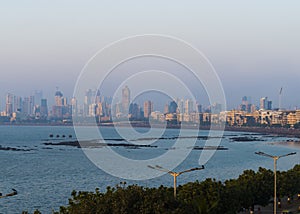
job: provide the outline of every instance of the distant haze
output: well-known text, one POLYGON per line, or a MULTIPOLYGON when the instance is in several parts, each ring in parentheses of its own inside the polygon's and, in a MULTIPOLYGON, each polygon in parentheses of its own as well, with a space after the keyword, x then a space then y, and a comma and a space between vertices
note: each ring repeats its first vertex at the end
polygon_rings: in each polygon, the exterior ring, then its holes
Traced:
POLYGON ((299 85, 300 75, 300 1, 257 1, 187 1, 129 1, 78 1, 74 0, 58 1, 47 1, 29 0, 27 1, 10 1, 2 2, 0 10, 1 29, 0 50, 0 106, 2 111, 5 101, 5 94, 9 92, 21 96, 29 96, 36 90, 42 90, 51 103, 57 86, 63 92, 66 97, 72 97, 74 86, 82 68, 95 53, 106 45, 122 38, 139 34, 161 34, 174 36, 186 41, 202 51, 214 66, 223 84, 229 108, 234 108, 241 103, 242 96, 251 96, 254 104, 258 104, 260 97, 268 96, 273 102, 274 107, 278 106, 278 96, 280 88, 283 87, 283 107, 288 108, 300 107, 299 85))

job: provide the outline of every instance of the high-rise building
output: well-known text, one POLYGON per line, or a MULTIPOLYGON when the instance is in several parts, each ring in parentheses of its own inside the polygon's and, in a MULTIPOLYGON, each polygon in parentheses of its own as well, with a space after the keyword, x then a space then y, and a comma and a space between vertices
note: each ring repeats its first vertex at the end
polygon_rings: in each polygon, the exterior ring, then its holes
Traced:
POLYGON ((183 114, 184 112, 184 100, 182 99, 177 99, 178 110, 179 112, 177 113, 183 114))
POLYGON ((169 105, 169 109, 168 113, 177 113, 177 110, 178 106, 176 102, 175 101, 171 101, 169 105))
POLYGON ((202 107, 202 105, 201 104, 197 104, 197 113, 202 113, 203 112, 202 107))
POLYGON ((124 114, 128 114, 129 110, 130 100, 130 88, 129 90, 128 86, 125 86, 122 90, 122 104, 123 112, 124 114))
POLYGON ((136 119, 140 119, 141 117, 141 111, 139 105, 135 103, 131 103, 129 107, 129 115, 128 113, 129 118, 134 120, 136 119))
POLYGON ((167 104, 165 104, 164 109, 164 114, 170 113, 169 112, 169 105, 167 104))
POLYGON ((260 109, 266 109, 267 105, 267 97, 262 97, 260 100, 260 109))
POLYGON ((62 100, 62 106, 68 106, 67 98, 65 97, 63 97, 62 100))
POLYGON ((97 104, 102 102, 101 99, 101 95, 99 90, 97 90, 95 100, 96 105, 97 104))
POLYGON ((13 106, 14 102, 13 103, 14 99, 14 95, 10 93, 9 92, 6 96, 6 100, 5 111, 7 116, 11 116, 14 111, 14 104, 13 106))
POLYGON ((113 111, 113 116, 117 117, 115 118, 120 118, 122 115, 122 104, 121 103, 117 103, 113 108, 114 108, 113 111))
POLYGON ((14 96, 13 109, 14 112, 21 112, 22 110, 22 98, 18 96, 14 96))
POLYGON ((48 110, 47 99, 41 99, 40 114, 42 118, 47 118, 48 116, 48 110))
POLYGON ((29 97, 29 115, 34 115, 35 100, 35 98, 33 95, 29 97))
POLYGON ((57 90, 55 94, 55 104, 52 108, 52 117, 55 119, 59 119, 66 118, 70 117, 71 113, 71 107, 70 109, 67 103, 67 98, 64 98, 62 92, 58 90, 57 90))
POLYGON ((30 98, 26 97, 23 99, 22 106, 22 111, 24 116, 28 116, 29 114, 29 110, 30 106, 29 103, 29 99, 30 98))
POLYGON ((153 102, 152 102, 148 100, 149 101, 145 101, 144 104, 144 117, 146 118, 150 118, 148 117, 152 114, 150 113, 153 112, 153 102))
POLYGON ((187 99, 185 102, 185 110, 184 108, 185 112, 183 113, 188 114, 189 114, 193 112, 193 106, 194 104, 192 100, 187 99))
POLYGON ((248 113, 252 112, 251 107, 252 109, 251 98, 249 97, 246 96, 242 97, 242 103, 239 107, 239 110, 248 112, 248 113))
POLYGON ((267 110, 272 110, 272 101, 270 101, 269 102, 268 97, 264 97, 260 99, 260 109, 267 110))
POLYGON ((91 89, 88 89, 85 94, 84 101, 84 116, 89 116, 90 105, 94 104, 95 103, 95 99, 96 91, 91 89))
POLYGON ((71 111, 73 116, 78 116, 78 105, 77 100, 74 96, 71 100, 71 106, 72 110, 71 111))
POLYGON ((57 90, 55 94, 55 106, 62 106, 63 105, 63 101, 62 100, 63 96, 62 92, 57 90))

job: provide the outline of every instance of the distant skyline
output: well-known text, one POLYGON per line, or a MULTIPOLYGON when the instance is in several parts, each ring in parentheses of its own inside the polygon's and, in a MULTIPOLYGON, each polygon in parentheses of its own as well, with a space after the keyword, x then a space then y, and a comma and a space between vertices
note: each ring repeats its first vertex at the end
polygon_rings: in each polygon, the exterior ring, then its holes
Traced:
POLYGON ((2 3, 0 10, 1 27, 0 54, 0 106, 3 110, 6 93, 11 93, 21 96, 29 96, 36 90, 42 90, 46 98, 52 98, 57 86, 62 91, 66 97, 72 97, 74 87, 81 70, 89 59, 100 49, 106 45, 122 38, 139 34, 161 34, 170 35, 185 40, 200 50, 211 62, 220 78, 223 85, 229 110, 241 103, 242 96, 251 96, 253 103, 259 106, 259 98, 267 96, 273 101, 273 108, 278 106, 280 88, 283 87, 283 96, 282 105, 286 108, 300 107, 299 85, 300 73, 300 15, 300 1, 240 1, 212 2, 192 1, 188 2, 174 1, 159 1, 143 2, 135 0, 130 2, 118 1, 57 1, 43 2, 35 0, 21 2, 9 1, 2 3))
MULTIPOLYGON (((152 105, 154 104, 154 108, 152 107, 154 111, 159 111, 163 112, 166 104, 169 105, 172 101, 176 102, 180 100, 191 100, 195 105, 200 104, 203 109, 206 110, 218 103, 209 103, 197 98, 194 101, 192 97, 182 96, 178 96, 173 99, 166 95, 159 92, 154 91, 150 91, 139 94, 137 97, 131 97, 129 94, 128 101, 128 106, 131 104, 137 104, 143 108, 144 102, 148 101, 152 102, 152 105)), ((33 96, 34 98, 35 105, 41 105, 41 99, 46 99, 49 107, 56 105, 56 96, 58 92, 61 96, 66 99, 67 103, 71 105, 72 98, 76 98, 78 105, 83 105, 85 97, 81 100, 76 97, 72 96, 68 96, 57 86, 56 88, 50 96, 44 95, 43 90, 36 90, 30 94, 23 96, 19 94, 10 93, 6 93, 6 95, 0 102, 4 104, 1 106, 0 111, 5 111, 6 96, 13 96, 23 99, 28 98, 33 96)), ((274 109, 289 110, 296 110, 300 109, 296 106, 292 107, 288 103, 282 104, 284 106, 281 108, 274 104, 274 100, 271 99, 267 96, 262 96, 257 100, 253 100, 252 96, 243 96, 237 104, 237 105, 231 108, 227 105, 227 111, 236 110, 249 111, 242 108, 248 108, 241 105, 248 105, 249 103, 249 108, 254 105, 258 109, 265 109, 270 110, 274 109), (283 107, 285 106, 290 106, 290 107, 283 107), (269 106, 268 108, 264 106, 269 106)), ((122 93, 117 93, 114 98, 111 94, 106 94, 98 89, 89 89, 85 90, 85 93, 94 93, 95 96, 90 97, 93 99, 96 98, 96 94, 99 92, 100 97, 111 100, 112 104, 123 103, 123 93, 124 88, 128 89, 130 95, 130 88, 127 84, 122 90, 122 93)), ((280 92, 282 93, 283 89, 281 88, 280 92)), ((125 109, 128 107, 124 107, 125 109)))

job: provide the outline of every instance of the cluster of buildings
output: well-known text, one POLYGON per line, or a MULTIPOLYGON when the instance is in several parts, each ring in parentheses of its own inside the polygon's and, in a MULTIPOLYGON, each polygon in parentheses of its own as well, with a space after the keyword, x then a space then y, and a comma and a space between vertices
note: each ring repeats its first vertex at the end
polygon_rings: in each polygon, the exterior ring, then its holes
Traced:
POLYGON ((74 97, 68 100, 61 91, 57 90, 54 95, 53 105, 48 107, 48 100, 42 96, 42 92, 36 90, 35 95, 23 98, 9 93, 6 97, 5 106, 5 110, 0 113, 0 122, 45 122, 72 123, 72 115, 87 121, 91 118, 101 123, 126 120, 146 122, 150 120, 159 123, 167 122, 171 124, 176 124, 185 123, 207 125, 225 123, 230 126, 287 126, 292 127, 300 125, 300 110, 285 110, 272 108, 272 101, 268 100, 268 96, 260 99, 259 107, 251 103, 251 99, 243 96, 241 104, 237 109, 226 111, 223 110, 221 104, 214 104, 205 109, 199 104, 190 99, 177 99, 166 104, 162 112, 155 110, 153 101, 147 100, 141 105, 131 102, 130 89, 126 85, 122 90, 122 97, 120 102, 114 104, 111 97, 106 97, 100 94, 99 90, 88 89, 85 93, 84 100, 79 101, 74 97))
POLYGON ((40 91, 36 91, 34 95, 27 97, 22 97, 9 93, 6 95, 5 106, 5 110, 1 112, 0 113, 0 122, 13 121, 14 121, 18 118, 20 120, 26 120, 33 116, 36 118, 45 120, 48 116, 48 110, 47 99, 43 99, 42 96, 42 92, 40 91), (38 100, 39 104, 36 104, 38 100))

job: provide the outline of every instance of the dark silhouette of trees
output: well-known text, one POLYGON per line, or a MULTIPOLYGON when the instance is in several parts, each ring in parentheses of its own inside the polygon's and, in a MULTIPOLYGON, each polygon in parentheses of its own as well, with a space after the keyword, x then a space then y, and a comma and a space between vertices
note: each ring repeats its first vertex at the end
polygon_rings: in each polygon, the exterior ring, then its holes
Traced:
MULTIPOLYGON (((257 172, 251 170, 247 170, 236 179, 231 179, 224 182, 217 181, 213 179, 207 179, 201 182, 197 181, 188 183, 178 187, 178 194, 176 200, 173 195, 173 188, 161 186, 157 188, 147 188, 135 185, 124 187, 118 186, 114 188, 107 187, 105 194, 101 192, 97 189, 93 192, 79 192, 73 191, 68 206, 59 208, 61 209, 55 214, 74 214, 91 213, 108 214, 112 213, 121 214, 131 213, 129 214, 142 213, 148 214, 161 213, 195 213, 206 214, 206 213, 215 214, 222 213, 227 214, 236 213, 243 209, 248 209, 252 208, 256 205, 266 206, 273 197, 273 171, 262 168, 259 168, 257 172)), ((285 172, 278 172, 278 193, 281 197, 286 196, 291 196, 300 193, 300 165, 296 165, 294 168, 285 172)))

